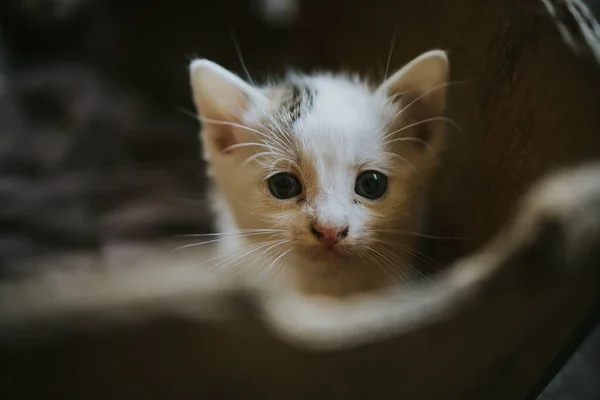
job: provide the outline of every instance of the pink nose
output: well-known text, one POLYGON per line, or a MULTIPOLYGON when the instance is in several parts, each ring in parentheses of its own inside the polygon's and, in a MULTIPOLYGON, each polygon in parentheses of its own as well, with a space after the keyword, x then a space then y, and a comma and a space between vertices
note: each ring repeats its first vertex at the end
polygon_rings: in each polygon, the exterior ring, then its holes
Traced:
POLYGON ((333 245, 348 235, 349 227, 347 226, 341 228, 336 226, 328 225, 322 225, 318 223, 311 224, 311 232, 318 240, 327 245, 333 245))

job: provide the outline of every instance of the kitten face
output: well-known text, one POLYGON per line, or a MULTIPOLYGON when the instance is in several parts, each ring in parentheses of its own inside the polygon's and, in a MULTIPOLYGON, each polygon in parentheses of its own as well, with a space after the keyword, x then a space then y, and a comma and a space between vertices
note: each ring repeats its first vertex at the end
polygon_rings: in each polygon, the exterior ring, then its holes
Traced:
POLYGON ((372 236, 371 230, 385 224, 385 208, 390 210, 405 201, 405 192, 397 189, 405 186, 404 164, 387 152, 382 140, 386 132, 381 127, 394 115, 395 109, 381 94, 372 92, 367 86, 344 77, 319 76, 301 79, 280 90, 289 91, 284 96, 298 99, 288 103, 284 100, 282 108, 272 114, 276 122, 272 125, 267 121, 262 121, 261 126, 266 131, 284 131, 282 143, 272 143, 275 151, 262 157, 261 164, 255 163, 256 177, 263 178, 254 186, 260 189, 255 202, 270 208, 269 223, 273 228, 290 230, 296 244, 321 256, 326 256, 331 253, 343 254, 356 250, 372 236), (289 191, 290 185, 298 188, 289 191))
MULTIPOLYGON (((278 230, 272 235, 285 241, 285 247, 294 263, 306 261, 305 270, 343 266, 363 262, 387 263, 392 251, 381 251, 381 247, 410 242, 407 237, 394 235, 395 230, 414 230, 417 203, 435 168, 444 130, 441 115, 444 111, 447 62, 444 52, 434 51, 417 58, 378 87, 373 87, 356 78, 343 75, 296 75, 288 77, 283 83, 258 88, 250 86, 234 75, 206 60, 195 61, 191 68, 194 96, 203 126, 203 144, 211 175, 234 217, 237 228, 278 230)), ((254 241, 268 241, 267 236, 255 235, 254 241)))

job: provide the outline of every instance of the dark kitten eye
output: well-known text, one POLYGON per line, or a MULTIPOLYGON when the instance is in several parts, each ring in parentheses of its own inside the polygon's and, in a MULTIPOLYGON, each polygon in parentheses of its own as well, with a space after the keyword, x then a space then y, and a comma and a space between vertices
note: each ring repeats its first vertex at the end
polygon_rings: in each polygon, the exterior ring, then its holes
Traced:
POLYGON ((289 173, 282 172, 277 174, 273 176, 268 179, 268 183, 269 189, 273 196, 279 199, 288 199, 295 196, 299 195, 302 191, 302 187, 300 182, 298 178, 294 175, 289 173))
POLYGON ((387 186, 387 177, 383 174, 377 171, 370 170, 362 173, 357 177, 355 185, 355 192, 361 196, 370 199, 376 199, 381 197, 386 192, 387 186))

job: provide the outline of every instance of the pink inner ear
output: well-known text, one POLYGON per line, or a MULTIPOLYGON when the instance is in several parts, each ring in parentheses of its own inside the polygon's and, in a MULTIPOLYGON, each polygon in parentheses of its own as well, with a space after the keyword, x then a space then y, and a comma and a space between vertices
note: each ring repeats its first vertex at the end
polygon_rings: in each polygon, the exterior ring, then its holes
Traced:
POLYGON ((418 127, 417 129, 416 136, 417 138, 422 140, 427 143, 431 142, 433 138, 433 133, 431 129, 427 127, 418 127))
POLYGON ((234 139, 232 134, 224 134, 226 135, 222 135, 217 138, 215 144, 218 150, 225 154, 227 154, 232 152, 236 149, 231 149, 231 146, 235 145, 236 143, 234 139))
POLYGON ((207 139, 210 139, 215 150, 223 154, 228 154, 236 150, 234 148, 230 148, 237 143, 234 133, 230 127, 220 127, 217 129, 213 128, 210 132, 206 132, 208 135, 207 139))

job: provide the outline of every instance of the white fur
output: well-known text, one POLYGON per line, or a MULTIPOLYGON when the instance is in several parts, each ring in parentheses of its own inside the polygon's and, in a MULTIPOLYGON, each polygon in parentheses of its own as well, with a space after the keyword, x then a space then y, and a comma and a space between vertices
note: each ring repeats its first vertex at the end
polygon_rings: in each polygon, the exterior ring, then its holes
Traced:
POLYGON ((291 81, 308 87, 313 96, 312 104, 291 127, 281 123, 281 97, 286 95, 285 89, 277 85, 255 88, 210 61, 198 60, 191 64, 191 75, 194 98, 204 126, 202 138, 212 177, 216 185, 220 230, 231 232, 241 229, 267 229, 286 230, 271 236, 258 234, 228 241, 224 254, 238 253, 244 260, 253 260, 261 277, 275 271, 298 279, 297 284, 307 291, 329 294, 343 294, 382 287, 387 280, 400 280, 407 273, 398 268, 410 262, 411 236, 385 233, 380 230, 416 230, 418 202, 435 168, 442 126, 433 125, 432 151, 418 150, 410 139, 415 132, 412 128, 396 133, 401 127, 444 112, 447 61, 444 52, 432 51, 414 60, 375 90, 356 78, 340 75, 293 76, 291 81), (368 200, 357 195, 354 189, 357 176, 365 170, 377 170, 388 176, 388 190, 379 200, 368 200), (278 172, 290 172, 299 177, 304 191, 298 198, 278 200, 269 193, 267 179, 278 172), (325 252, 309 229, 312 223, 342 227, 349 226, 348 236, 336 246, 339 254, 325 252), (286 242, 259 247, 248 253, 249 248, 278 238, 286 242), (245 146, 225 152, 223 142, 245 146), (407 92, 404 98, 395 97, 401 92, 407 92), (393 145, 385 142, 391 139, 397 139, 393 145), (381 240, 391 243, 383 246, 381 240))

